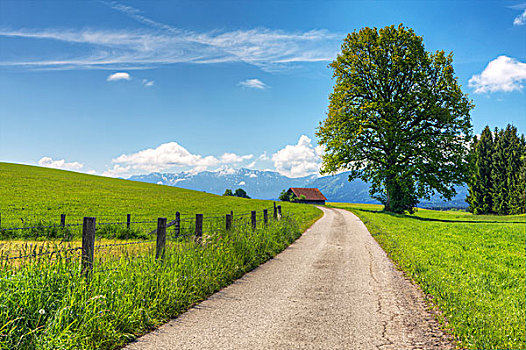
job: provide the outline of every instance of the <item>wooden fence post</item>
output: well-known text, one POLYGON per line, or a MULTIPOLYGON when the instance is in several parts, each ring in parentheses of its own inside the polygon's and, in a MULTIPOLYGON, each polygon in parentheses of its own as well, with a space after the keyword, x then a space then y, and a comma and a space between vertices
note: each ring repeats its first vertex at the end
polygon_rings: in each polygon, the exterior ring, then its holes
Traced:
POLYGON ((164 256, 165 250, 166 237, 166 233, 167 219, 165 218, 158 218, 157 233, 156 255, 156 260, 159 259, 163 260, 164 256))
POLYGON ((66 215, 65 214, 61 214, 61 221, 60 226, 64 228, 65 226, 66 219, 66 215))
POLYGON ((175 223, 175 235, 177 238, 180 234, 180 212, 176 212, 175 223))
POLYGON ((95 240, 96 224, 96 217, 84 217, 83 221, 82 242, 81 270, 81 273, 88 279, 93 269, 94 249, 95 240))
POLYGON ((131 214, 127 214, 127 227, 128 231, 130 229, 131 219, 131 214))
POLYGON ((252 229, 255 230, 256 228, 256 211, 251 211, 251 221, 252 229))
POLYGON ((230 230, 232 226, 232 215, 230 214, 226 214, 226 230, 230 230))
POLYGON ((264 224, 267 225, 268 223, 268 210, 266 209, 263 210, 263 214, 264 224))
POLYGON ((196 240, 199 244, 201 242, 203 230, 203 214, 196 214, 195 231, 196 240))
POLYGON ((279 205, 277 206, 278 214, 278 220, 280 220, 282 216, 282 214, 281 205, 279 205))
POLYGON ((274 210, 273 215, 275 221, 277 218, 277 211, 276 202, 274 202, 274 210))

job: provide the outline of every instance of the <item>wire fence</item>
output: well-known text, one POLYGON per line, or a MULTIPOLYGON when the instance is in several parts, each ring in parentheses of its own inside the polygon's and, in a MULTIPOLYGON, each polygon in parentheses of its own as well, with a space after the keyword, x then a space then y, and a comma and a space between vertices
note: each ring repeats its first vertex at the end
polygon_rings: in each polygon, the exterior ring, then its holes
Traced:
MULTIPOLYGON (((110 225, 151 224, 157 223, 151 219, 151 215, 138 213, 134 214, 127 214, 127 220, 115 220, 117 215, 104 213, 98 214, 82 215, 78 213, 68 214, 58 214, 56 209, 53 210, 53 215, 50 214, 51 210, 24 210, 24 208, 14 209, 4 208, 0 213, 0 236, 5 236, 14 231, 25 230, 62 229, 82 226, 82 218, 88 216, 97 218, 97 225, 110 225), (131 220, 131 218, 149 218, 144 220, 131 220)), ((224 219, 224 213, 210 213, 206 214, 206 219, 224 219)), ((176 213, 183 220, 193 220, 196 214, 184 213, 176 213)), ((235 213, 235 217, 241 217, 250 216, 252 212, 245 212, 241 213, 235 213)), ((120 217, 124 219, 125 215, 118 215, 120 217)), ((266 210, 272 210, 272 207, 266 210)))
POLYGON ((50 225, 31 225, 0 228, 0 235, 8 237, 14 233, 24 232, 16 235, 23 240, 9 240, 0 242, 0 266, 17 267, 25 264, 37 262, 43 259, 80 259, 83 273, 92 272, 95 262, 124 257, 129 258, 134 256, 155 254, 156 258, 162 258, 166 244, 186 246, 207 245, 211 242, 213 236, 230 231, 240 231, 255 232, 266 227, 273 220, 282 219, 281 206, 275 206, 261 210, 221 215, 185 214, 176 212, 175 219, 169 221, 165 219, 132 221, 130 213, 126 217, 126 221, 112 220, 109 216, 98 218, 85 216, 82 223, 66 223, 66 215, 62 214, 60 224, 50 225), (77 241, 72 241, 70 237, 82 237, 82 245, 77 241))

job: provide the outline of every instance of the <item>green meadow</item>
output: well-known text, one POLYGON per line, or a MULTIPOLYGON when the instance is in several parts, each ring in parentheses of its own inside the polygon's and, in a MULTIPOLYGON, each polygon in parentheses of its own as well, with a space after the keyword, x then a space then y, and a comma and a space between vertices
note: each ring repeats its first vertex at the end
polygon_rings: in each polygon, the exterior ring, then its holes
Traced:
POLYGON ((373 236, 397 265, 417 283, 443 313, 442 322, 457 338, 462 348, 477 349, 524 349, 526 345, 525 324, 525 215, 505 216, 476 216, 466 212, 452 211, 434 211, 419 209, 415 215, 401 215, 382 212, 382 207, 375 205, 331 203, 331 206, 350 210, 363 221, 373 236))
MULTIPOLYGON (((273 205, 272 201, 219 196, 207 193, 160 185, 103 177, 47 168, 7 163, 0 163, 0 211, 2 228, 38 224, 60 224, 60 214, 66 214, 66 223, 81 223, 84 216, 92 216, 97 218, 97 222, 126 222, 126 215, 131 214, 132 221, 156 220, 159 216, 174 220, 176 211, 185 216, 192 216, 198 213, 208 216, 224 215, 233 211, 234 215, 257 210, 270 209, 273 205)), ((321 215, 321 211, 314 207, 287 203, 277 203, 283 207, 283 212, 298 216, 302 228, 308 227, 313 219, 321 215)))

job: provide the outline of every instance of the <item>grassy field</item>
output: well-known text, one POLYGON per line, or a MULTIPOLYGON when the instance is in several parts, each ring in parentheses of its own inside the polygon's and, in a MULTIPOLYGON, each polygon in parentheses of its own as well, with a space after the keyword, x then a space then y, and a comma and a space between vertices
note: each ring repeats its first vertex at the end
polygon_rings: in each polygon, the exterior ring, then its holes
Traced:
POLYGON ((525 321, 525 216, 477 216, 464 212, 448 211, 444 212, 419 209, 415 215, 400 215, 381 212, 381 206, 374 205, 331 203, 331 206, 347 209, 359 216, 371 233, 395 263, 413 279, 443 312, 445 319, 464 348, 477 349, 522 349, 526 348, 525 321))
POLYGON ((171 187, 101 177, 29 166, 0 163, 0 212, 2 216, 2 228, 46 224, 58 224, 61 212, 67 214, 67 223, 78 223, 83 216, 96 216, 98 222, 124 221, 127 213, 132 213, 132 220, 152 221, 148 224, 134 224, 131 230, 137 230, 138 244, 104 247, 106 243, 130 243, 122 233, 122 226, 98 225, 93 272, 88 280, 81 275, 79 268, 80 254, 79 250, 33 258, 15 259, 17 254, 6 257, 5 252, 18 246, 24 252, 78 245, 78 231, 73 231, 74 238, 67 242, 61 242, 62 230, 55 236, 10 236, 0 242, 0 349, 112 349, 120 347, 141 334, 177 315, 270 258, 285 248, 323 214, 319 209, 308 205, 282 203, 284 216, 280 221, 271 220, 267 226, 262 223, 262 209, 272 207, 273 202, 219 196, 171 187), (169 231, 164 260, 155 260, 155 237, 143 234, 155 226, 156 217, 174 218, 176 210, 182 213, 182 233, 191 233, 188 237, 175 238, 169 231), (192 234, 194 213, 205 213, 203 238, 199 244, 192 234), (254 230, 248 224, 248 216, 240 214, 258 210, 258 228, 254 230), (224 230, 224 213, 234 212, 233 230, 224 230))
MULTIPOLYGON (((274 204, 270 201, 221 196, 173 187, 97 176, 46 168, 0 162, 0 211, 3 227, 17 227, 22 225, 43 224, 60 224, 60 214, 66 214, 66 223, 80 223, 83 216, 95 216, 98 222, 126 221, 126 214, 132 214, 132 221, 155 220, 159 217, 167 217, 169 221, 174 219, 176 211, 190 216, 197 213, 208 215, 223 215, 229 213, 244 213, 271 207, 274 204)), ((305 222, 300 222, 301 228, 306 228, 312 221, 312 216, 320 216, 322 212, 313 207, 288 203, 281 203, 284 212, 307 218, 305 222)))

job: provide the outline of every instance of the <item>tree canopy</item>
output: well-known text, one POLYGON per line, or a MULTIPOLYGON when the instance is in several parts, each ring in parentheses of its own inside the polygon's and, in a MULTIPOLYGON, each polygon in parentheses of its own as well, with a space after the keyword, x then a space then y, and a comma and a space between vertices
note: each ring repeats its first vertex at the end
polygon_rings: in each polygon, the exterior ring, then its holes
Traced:
POLYGON ((279 198, 281 201, 285 201, 294 202, 298 200, 298 199, 294 193, 294 192, 283 189, 280 194, 279 197, 279 198))
POLYGON ((239 188, 234 191, 234 192, 230 189, 226 189, 223 195, 224 196, 232 196, 237 197, 250 199, 250 198, 246 192, 246 191, 241 188, 239 188))
POLYGON ((234 195, 235 196, 237 197, 250 199, 251 198, 247 195, 246 191, 241 188, 239 188, 235 190, 234 195))
POLYGON ((290 201, 290 196, 287 190, 285 189, 283 189, 280 194, 278 198, 281 201, 290 201))
POLYGON ((334 90, 331 94, 327 117, 320 125, 317 132, 320 142, 325 148, 321 173, 329 173, 350 169, 349 181, 359 178, 371 183, 370 194, 385 204, 385 210, 397 212, 412 211, 420 198, 429 199, 432 194, 439 193, 448 200, 456 194, 454 187, 467 179, 469 167, 467 146, 471 140, 471 119, 469 114, 473 106, 461 89, 454 74, 452 54, 446 55, 443 50, 432 53, 425 52, 422 37, 416 35, 412 29, 399 25, 386 27, 382 29, 365 28, 347 35, 341 47, 341 52, 330 65, 335 81, 334 90))

